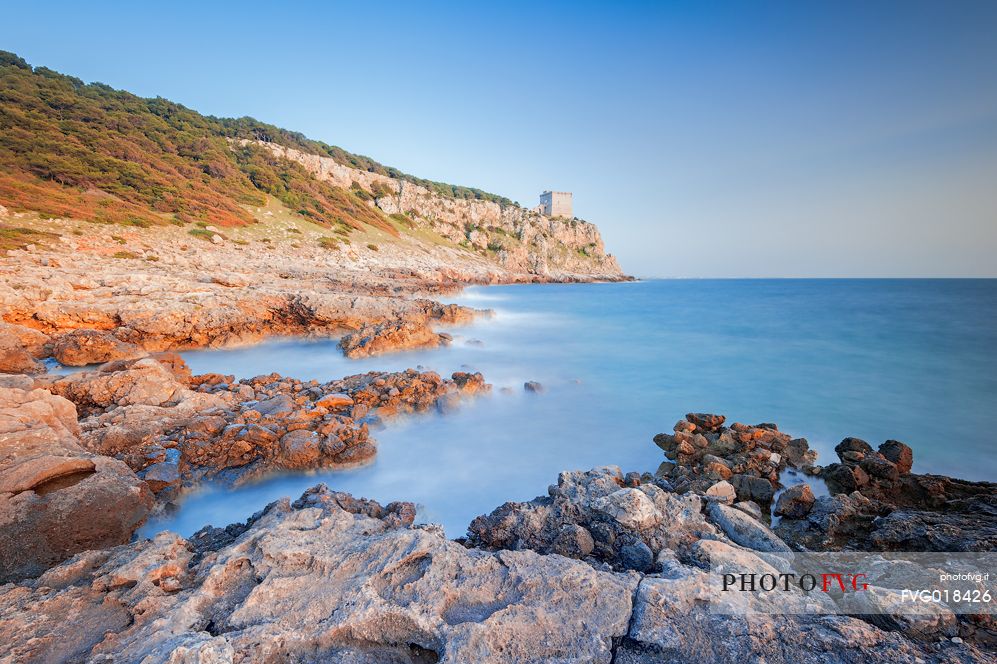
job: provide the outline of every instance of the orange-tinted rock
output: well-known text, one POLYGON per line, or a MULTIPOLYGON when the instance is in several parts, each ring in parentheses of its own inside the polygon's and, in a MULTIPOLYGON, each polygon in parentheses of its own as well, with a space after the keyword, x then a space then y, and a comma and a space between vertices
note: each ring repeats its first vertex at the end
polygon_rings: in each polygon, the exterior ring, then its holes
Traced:
POLYGON ((145 354, 138 346, 120 341, 110 333, 105 331, 80 329, 69 332, 58 337, 52 344, 52 355, 62 364, 69 366, 81 366, 102 363, 117 360, 129 359, 145 354))
POLYGON ((122 461, 88 453, 79 445, 76 412, 71 402, 40 389, 28 390, 0 388, 0 429, 4 453, 0 461, 0 519, 3 535, 0 539, 0 583, 34 575, 80 551, 126 543, 152 507, 152 494, 122 461))

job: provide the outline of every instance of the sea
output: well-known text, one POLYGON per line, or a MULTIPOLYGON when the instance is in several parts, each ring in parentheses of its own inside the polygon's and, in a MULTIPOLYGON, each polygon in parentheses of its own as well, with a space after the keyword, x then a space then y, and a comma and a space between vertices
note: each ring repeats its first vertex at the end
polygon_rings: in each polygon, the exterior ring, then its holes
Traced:
POLYGON ((772 422, 794 437, 806 437, 824 465, 837 460, 832 449, 843 437, 856 436, 876 446, 888 439, 902 440, 914 449, 914 471, 997 482, 997 280, 646 280, 624 283, 471 287, 444 300, 493 311, 469 325, 439 329, 455 336, 452 346, 353 360, 343 357, 335 340, 281 339, 241 348, 190 351, 183 354, 195 373, 218 372, 244 378, 275 372, 305 380, 327 380, 374 370, 432 369, 447 377, 454 371, 481 371, 493 388, 490 394, 466 399, 453 411, 405 416, 373 431, 379 450, 375 462, 359 469, 277 475, 233 490, 209 486, 184 498, 177 511, 146 523, 141 536, 168 529, 187 536, 208 524, 219 526, 244 520, 277 498, 295 497, 317 483, 383 502, 408 499, 418 505, 418 522, 439 523, 453 539, 464 535, 471 520, 509 501, 525 501, 546 493, 561 472, 613 464, 626 471, 653 472, 665 458, 652 439, 690 412, 723 413, 729 422, 772 422), (525 381, 538 381, 544 389, 536 394, 523 389, 525 381))

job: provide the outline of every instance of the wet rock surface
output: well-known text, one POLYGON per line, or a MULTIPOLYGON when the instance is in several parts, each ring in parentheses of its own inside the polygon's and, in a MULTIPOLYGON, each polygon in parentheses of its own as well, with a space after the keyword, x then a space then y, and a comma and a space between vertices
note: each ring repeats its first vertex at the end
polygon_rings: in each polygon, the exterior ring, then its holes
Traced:
POLYGON ((354 358, 371 356, 393 351, 433 347, 450 344, 450 335, 435 333, 425 322, 403 321, 394 321, 376 324, 365 324, 358 330, 342 337, 339 344, 347 357, 354 358))
POLYGON ((357 465, 372 460, 377 447, 369 429, 387 418, 455 405, 455 400, 491 389, 480 373, 456 372, 449 380, 429 371, 372 372, 323 383, 298 381, 275 373, 237 381, 233 377, 214 374, 191 376, 179 356, 168 355, 104 364, 98 371, 40 378, 38 384, 74 403, 84 417, 80 421, 82 444, 94 453, 122 460, 146 482, 162 503, 176 499, 180 491, 208 480, 234 486, 276 471, 357 465))
MULTIPOLYGON (((743 568, 763 566, 766 553, 841 548, 991 551, 997 543, 995 485, 913 473, 913 450, 896 440, 874 446, 848 437, 835 449, 840 461, 821 468, 806 440, 782 433, 775 424, 729 424, 722 414, 691 413, 655 441, 668 458, 653 475, 609 467, 562 473, 545 497, 504 505, 474 520, 463 542, 448 541, 437 526, 414 526, 415 507, 409 503, 381 504, 318 486, 294 501, 277 501, 245 523, 207 527, 187 539, 167 533, 125 545, 146 515, 206 480, 235 486, 273 472, 365 464, 377 453, 371 429, 394 416, 453 407, 460 399, 489 389, 480 373, 456 372, 449 379, 424 371, 372 372, 319 384, 273 374, 240 380, 219 373, 194 376, 176 354, 146 352, 247 340, 279 333, 343 334, 341 346, 349 358, 444 344, 451 340, 432 326, 467 322, 473 310, 412 297, 422 290, 442 291, 467 275, 413 267, 369 277, 356 272, 330 277, 326 265, 287 262, 253 275, 221 260, 194 281, 185 273, 199 261, 177 253, 166 270, 146 265, 147 273, 89 276, 84 272, 42 279, 41 265, 27 268, 25 286, 14 289, 0 265, 0 300, 7 306, 0 340, 0 440, 4 445, 0 466, 0 582, 0 635, 2 661, 184 662, 311 661, 372 662, 890 662, 985 662, 996 639, 992 622, 949 619, 931 624, 881 624, 846 616, 720 616, 709 611, 707 573, 712 558, 743 568), (816 497, 806 485, 781 486, 790 468, 825 481, 832 495, 816 497), (104 362, 100 368, 66 376, 37 374, 48 355, 69 366, 104 362)), ((233 249, 219 238, 218 256, 233 249)), ((523 389, 543 392, 532 380, 523 389)))

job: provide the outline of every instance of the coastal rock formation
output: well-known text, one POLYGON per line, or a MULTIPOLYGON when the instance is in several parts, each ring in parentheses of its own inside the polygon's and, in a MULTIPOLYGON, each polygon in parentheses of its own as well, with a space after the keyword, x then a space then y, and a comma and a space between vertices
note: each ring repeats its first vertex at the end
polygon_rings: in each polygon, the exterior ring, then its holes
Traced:
MULTIPOLYGON (((798 548, 813 550, 851 549, 909 551, 989 551, 997 547, 997 484, 912 473, 913 450, 901 441, 887 440, 876 450, 866 441, 848 436, 834 448, 840 462, 816 467, 817 456, 804 438, 792 438, 770 423, 749 426, 735 423, 728 428, 722 415, 691 413, 674 426, 674 434, 659 434, 653 439, 670 461, 663 462, 656 473, 657 481, 680 493, 694 493, 721 504, 733 502, 727 486, 732 487, 735 499, 760 504, 766 512, 782 486, 781 481, 784 471, 800 471, 825 483, 831 495, 816 497, 808 484, 796 484, 779 493, 773 514, 780 517, 774 536, 798 548)), ((730 508, 714 504, 709 508, 715 522, 722 525, 738 518, 730 508)), ((743 544, 734 531, 724 528, 730 538, 743 544)))
POLYGON ((347 357, 352 358, 366 357, 393 351, 433 347, 449 344, 450 335, 434 333, 425 322, 399 321, 392 321, 376 324, 364 324, 360 329, 341 338, 340 345, 347 357))
POLYGON ((943 476, 912 474, 913 453, 910 447, 896 440, 890 440, 880 445, 878 451, 861 439, 850 437, 842 440, 834 449, 840 460, 817 471, 833 495, 815 499, 809 509, 794 511, 781 521, 777 530, 788 538, 812 549, 822 549, 846 546, 863 549, 909 551, 989 551, 997 547, 997 484, 986 482, 971 482, 943 476))
POLYGON ((174 500, 182 489, 209 480, 236 485, 278 470, 304 470, 322 467, 357 465, 373 458, 377 449, 368 427, 384 418, 439 407, 450 407, 456 399, 490 389, 481 375, 458 372, 447 380, 432 371, 370 372, 321 384, 317 381, 304 382, 274 374, 235 381, 234 377, 211 374, 192 376, 178 355, 166 354, 153 357, 107 363, 96 371, 40 378, 37 383, 73 402, 83 415, 81 441, 90 451, 122 460, 145 480, 162 503, 174 500))
POLYGON ((318 487, 294 503, 276 502, 233 539, 214 532, 186 541, 172 534, 107 551, 85 553, 28 584, 0 588, 0 615, 19 617, 2 623, 0 636, 10 657, 23 661, 71 661, 80 659, 147 662, 312 661, 367 662, 547 662, 552 660, 610 662, 616 642, 627 634, 637 577, 597 571, 584 563, 528 552, 469 552, 434 528, 410 528, 413 511, 410 504, 393 504, 384 508, 318 487), (60 619, 69 613, 78 617, 71 624, 60 619))
MULTIPOLYGON (((437 527, 412 527, 413 505, 406 503, 379 504, 331 491, 320 484, 293 503, 279 500, 244 524, 202 530, 187 541, 171 533, 110 550, 85 552, 33 580, 0 587, 0 637, 10 658, 19 661, 140 661, 144 662, 325 661, 368 663, 476 662, 511 663, 558 661, 608 663, 748 661, 823 663, 838 662, 972 662, 985 656, 970 643, 923 643, 848 616, 735 616, 710 613, 707 574, 692 561, 680 562, 672 553, 660 573, 611 572, 562 556, 541 555, 533 551, 481 551, 447 540, 437 527)), ((688 551, 693 556, 719 555, 751 565, 762 564, 753 552, 716 541, 701 540, 688 551)))
POLYGON ((477 547, 514 550, 529 549, 543 553, 554 553, 610 566, 618 570, 648 571, 654 567, 656 557, 664 550, 684 552, 699 539, 721 537, 715 527, 703 518, 701 498, 693 494, 679 496, 652 483, 624 486, 624 476, 617 467, 609 466, 586 472, 564 472, 559 475, 557 484, 549 487, 547 496, 523 503, 508 502, 487 515, 477 517, 469 526, 467 543, 477 547))
POLYGON ((45 347, 49 340, 48 336, 37 331, 23 326, 4 323, 0 320, 0 373, 19 374, 34 374, 44 372, 44 366, 38 360, 46 355, 45 347))
POLYGON ((42 389, 0 388, 0 532, 0 583, 39 574, 49 567, 80 551, 105 547, 127 542, 152 507, 152 494, 125 464, 116 460, 87 452, 78 442, 79 429, 73 403, 42 389))
POLYGON ((259 141, 255 144, 278 156, 300 164, 318 179, 333 183, 345 189, 361 187, 374 200, 370 202, 387 215, 397 215, 411 224, 426 227, 453 243, 481 252, 509 271, 561 278, 582 277, 605 279, 620 279, 623 273, 613 256, 607 255, 599 231, 595 225, 579 219, 550 218, 522 207, 485 200, 462 199, 440 195, 412 182, 348 167, 329 157, 324 157, 274 143, 259 141))
POLYGON ((653 441, 663 449, 669 461, 662 463, 657 472, 658 476, 666 480, 679 491, 696 491, 704 494, 715 482, 725 481, 733 485, 738 500, 753 501, 764 506, 771 502, 779 485, 779 474, 789 466, 810 464, 815 456, 805 439, 794 439, 778 430, 775 424, 765 423, 752 426, 736 423, 726 428, 724 415, 690 413, 673 427, 674 434, 658 434, 653 441))

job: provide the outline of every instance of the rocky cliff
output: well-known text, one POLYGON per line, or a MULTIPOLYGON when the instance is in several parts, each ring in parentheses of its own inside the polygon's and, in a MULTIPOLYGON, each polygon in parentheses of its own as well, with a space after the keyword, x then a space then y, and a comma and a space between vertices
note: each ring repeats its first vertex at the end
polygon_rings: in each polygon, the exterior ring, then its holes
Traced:
POLYGON ((618 280, 623 274, 615 258, 606 253, 598 228, 592 223, 578 219, 550 218, 515 205, 505 205, 488 200, 454 198, 440 195, 412 182, 345 166, 330 157, 324 157, 274 143, 256 141, 276 156, 298 163, 318 179, 346 189, 361 190, 370 198, 369 203, 400 222, 426 227, 448 240, 491 259, 512 272, 558 277, 574 275, 618 280))

